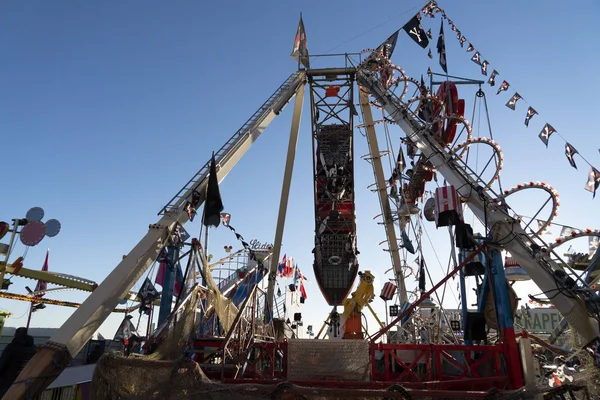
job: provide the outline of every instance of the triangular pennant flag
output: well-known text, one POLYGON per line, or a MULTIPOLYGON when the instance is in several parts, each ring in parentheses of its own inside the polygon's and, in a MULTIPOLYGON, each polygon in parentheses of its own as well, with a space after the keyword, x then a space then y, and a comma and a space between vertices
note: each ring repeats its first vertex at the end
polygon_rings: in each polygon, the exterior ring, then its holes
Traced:
POLYGON ((207 227, 211 225, 217 227, 220 225, 221 218, 220 214, 224 207, 222 201, 219 188, 219 183, 217 175, 215 158, 213 152, 210 168, 210 174, 208 178, 207 192, 204 210, 203 224, 207 227))
POLYGON ((432 52, 430 48, 428 52, 428 56, 431 60, 433 57, 432 52))
POLYGON ((404 230, 403 229, 401 233, 402 243, 403 241, 402 247, 406 248, 406 250, 412 254, 415 254, 415 250, 413 245, 408 236, 404 230))
POLYGON ((432 34, 432 32, 430 28, 426 33, 428 37, 428 38, 432 40, 433 39, 432 34))
POLYGON ((420 20, 419 14, 416 14, 408 23, 404 25, 402 29, 404 29, 411 38, 419 45, 424 49, 428 46, 429 40, 426 33, 421 25, 420 20))
POLYGON ((600 237, 598 236, 589 236, 589 253, 588 253, 590 258, 593 257, 597 250, 599 246, 600 242, 600 237))
POLYGON ((184 228, 184 227, 179 224, 178 223, 176 229, 178 229, 179 233, 179 237, 183 243, 184 242, 187 241, 191 236, 184 228))
POLYGON ((519 99, 521 99, 521 96, 517 93, 516 92, 506 104, 506 107, 511 108, 509 109, 515 110, 516 104, 519 99))
POLYGON ((538 114, 537 111, 530 106, 527 111, 527 112, 524 123, 527 127, 529 124, 529 122, 534 115, 538 114))
POLYGON ((479 52, 477 50, 473 56, 472 56, 471 60, 475 63, 479 65, 481 65, 481 56, 479 52))
POLYGON ((560 235, 562 237, 566 237, 571 236, 571 235, 575 230, 574 228, 566 226, 563 226, 561 230, 560 235))
POLYGON ((435 2, 432 1, 428 3, 421 11, 425 15, 431 17, 429 18, 433 18, 435 17, 434 12, 435 9, 436 11, 436 7, 435 2))
POLYGON ((473 45, 470 42, 469 44, 466 51, 469 52, 473 51, 475 49, 473 45))
POLYGON ((600 173, 596 168, 592 167, 591 166, 588 176, 588 180, 585 186, 585 190, 589 191, 593 193, 593 198, 595 198, 595 195, 597 190, 600 185, 600 173))
POLYGON ((565 154, 570 164, 573 168, 577 169, 576 163, 573 156, 579 152, 571 145, 567 142, 565 146, 565 154))
POLYGON ((295 60, 303 64, 305 68, 310 69, 309 59, 309 55, 308 51, 307 46, 306 34, 301 14, 294 42, 293 52, 292 50, 291 57, 295 60))
POLYGON ((556 130, 549 124, 547 122, 538 136, 546 146, 547 148, 548 146, 549 139, 552 134, 556 132, 556 130))
POLYGON ((397 41, 399 33, 399 30, 397 30, 380 45, 377 47, 376 52, 379 55, 388 59, 391 58, 392 55, 396 46, 397 41))
POLYGON ((503 81, 503 82, 499 88, 496 94, 498 95, 501 92, 508 90, 509 86, 510 86, 508 82, 507 81, 503 81))
POLYGON ((402 173, 404 171, 406 164, 403 153, 402 147, 400 147, 399 150, 397 158, 396 168, 395 169, 398 173, 402 173))
POLYGON ((465 41, 466 43, 466 38, 463 36, 459 39, 459 43, 462 49, 464 46, 465 41))
POLYGON ((443 28, 443 20, 441 20, 440 31, 438 38, 437 45, 436 44, 438 55, 439 53, 439 63, 444 72, 448 73, 447 66, 446 51, 445 44, 445 40, 443 28))
MULTIPOLYGON (((47 289, 47 283, 46 281, 38 280, 38 281, 35 288, 35 292, 48 290, 47 289)), ((43 272, 47 272, 48 270, 49 264, 49 250, 47 250, 44 263, 43 266, 41 270, 43 272)), ((43 295, 44 294, 40 295, 43 296, 43 295)))
POLYGON ((487 68, 489 64, 487 61, 488 60, 484 60, 481 65, 481 71, 482 75, 488 76, 487 75, 487 68))
POLYGON ((488 82, 492 87, 495 86, 495 79, 496 77, 499 73, 495 70, 493 70, 493 71, 488 81, 488 82))
POLYGON ((457 40, 460 40, 462 36, 460 30, 455 31, 457 32, 456 35, 457 40))
POLYGON ((229 227, 231 216, 229 213, 220 213, 221 221, 225 227, 229 227))
POLYGON ((123 320, 118 329, 112 341, 127 341, 133 336, 139 336, 135 327, 131 321, 133 315, 126 315, 123 320))
MULTIPOLYGON (((541 230, 544 226, 546 223, 546 221, 541 220, 537 220, 538 224, 538 230, 541 230)), ((547 226, 543 231, 540 231, 540 235, 549 234, 551 233, 548 228, 547 226)), ((548 225, 550 225, 549 223, 548 225)))

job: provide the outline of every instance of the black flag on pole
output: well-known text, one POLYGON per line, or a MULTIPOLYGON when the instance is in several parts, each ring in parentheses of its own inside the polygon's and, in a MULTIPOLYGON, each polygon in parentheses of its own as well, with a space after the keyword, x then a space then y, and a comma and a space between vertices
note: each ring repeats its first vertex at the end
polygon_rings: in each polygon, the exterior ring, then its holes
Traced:
POLYGON ((396 46, 397 41, 399 32, 399 29, 389 37, 379 46, 377 47, 376 52, 377 54, 389 59, 392 55, 396 46))
POLYGON ((429 40, 426 33, 421 25, 420 21, 419 14, 416 14, 408 23, 404 25, 402 29, 404 29, 411 38, 419 45, 424 49, 428 46, 429 40))
POLYGON ((203 224, 206 226, 212 225, 213 226, 218 227, 221 221, 221 217, 220 213, 224 209, 220 193, 216 167, 216 162, 213 152, 210 168, 210 174, 208 179, 207 192, 204 213, 203 224))
POLYGON ((421 254, 420 260, 419 279, 419 290, 425 293, 426 289, 426 284, 425 267, 424 260, 421 254))
POLYGON ((294 42, 294 46, 290 57, 303 64, 305 68, 310 69, 308 49, 307 48, 307 43, 306 34, 302 18, 301 14, 294 42))
POLYGON ((443 19, 441 19, 440 33, 439 34, 437 44, 437 51, 439 55, 439 63, 444 72, 447 73, 447 63, 446 54, 445 41, 443 27, 443 19))
POLYGON ((576 163, 573 156, 579 152, 571 145, 567 142, 565 146, 565 154, 570 164, 573 168, 577 169, 576 163))

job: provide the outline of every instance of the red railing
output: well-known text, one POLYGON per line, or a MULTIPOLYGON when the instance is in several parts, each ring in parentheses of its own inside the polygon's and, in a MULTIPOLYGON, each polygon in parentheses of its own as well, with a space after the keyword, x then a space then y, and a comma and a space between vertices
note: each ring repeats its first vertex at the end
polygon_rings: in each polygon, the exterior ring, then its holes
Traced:
POLYGON ((407 387, 414 388, 423 388, 441 390, 486 390, 492 387, 503 389, 510 389, 510 382, 503 364, 503 345, 422 345, 400 344, 371 344, 370 348, 371 368, 371 378, 375 381, 397 382, 407 387))

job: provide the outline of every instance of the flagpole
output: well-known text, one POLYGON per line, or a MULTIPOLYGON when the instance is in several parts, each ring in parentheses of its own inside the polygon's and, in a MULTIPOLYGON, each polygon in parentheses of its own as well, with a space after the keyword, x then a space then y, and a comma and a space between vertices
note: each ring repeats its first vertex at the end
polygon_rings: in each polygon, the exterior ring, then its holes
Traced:
POLYGON ((34 303, 32 301, 30 304, 29 313, 26 325, 26 329, 28 330, 30 325, 33 309, 33 307, 34 303))
MULTIPOLYGON (((297 61, 298 66, 298 70, 302 69, 301 68, 301 54, 299 54, 298 57, 298 63, 297 61)), ((302 23, 303 25, 302 18, 302 12, 300 12, 300 20, 302 23)))

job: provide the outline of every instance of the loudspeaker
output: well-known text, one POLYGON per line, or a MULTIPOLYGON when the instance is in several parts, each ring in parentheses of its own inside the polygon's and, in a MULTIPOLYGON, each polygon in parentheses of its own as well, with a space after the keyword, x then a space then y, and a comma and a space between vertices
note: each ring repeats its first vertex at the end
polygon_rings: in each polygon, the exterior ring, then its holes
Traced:
POLYGON ((471 250, 475 249, 474 242, 474 236, 472 227, 468 224, 464 223, 457 223, 455 229, 455 233, 456 247, 460 249, 471 250))
POLYGON ((486 329, 485 318, 484 313, 474 312, 467 312, 465 338, 465 340, 480 341, 486 340, 486 329))

